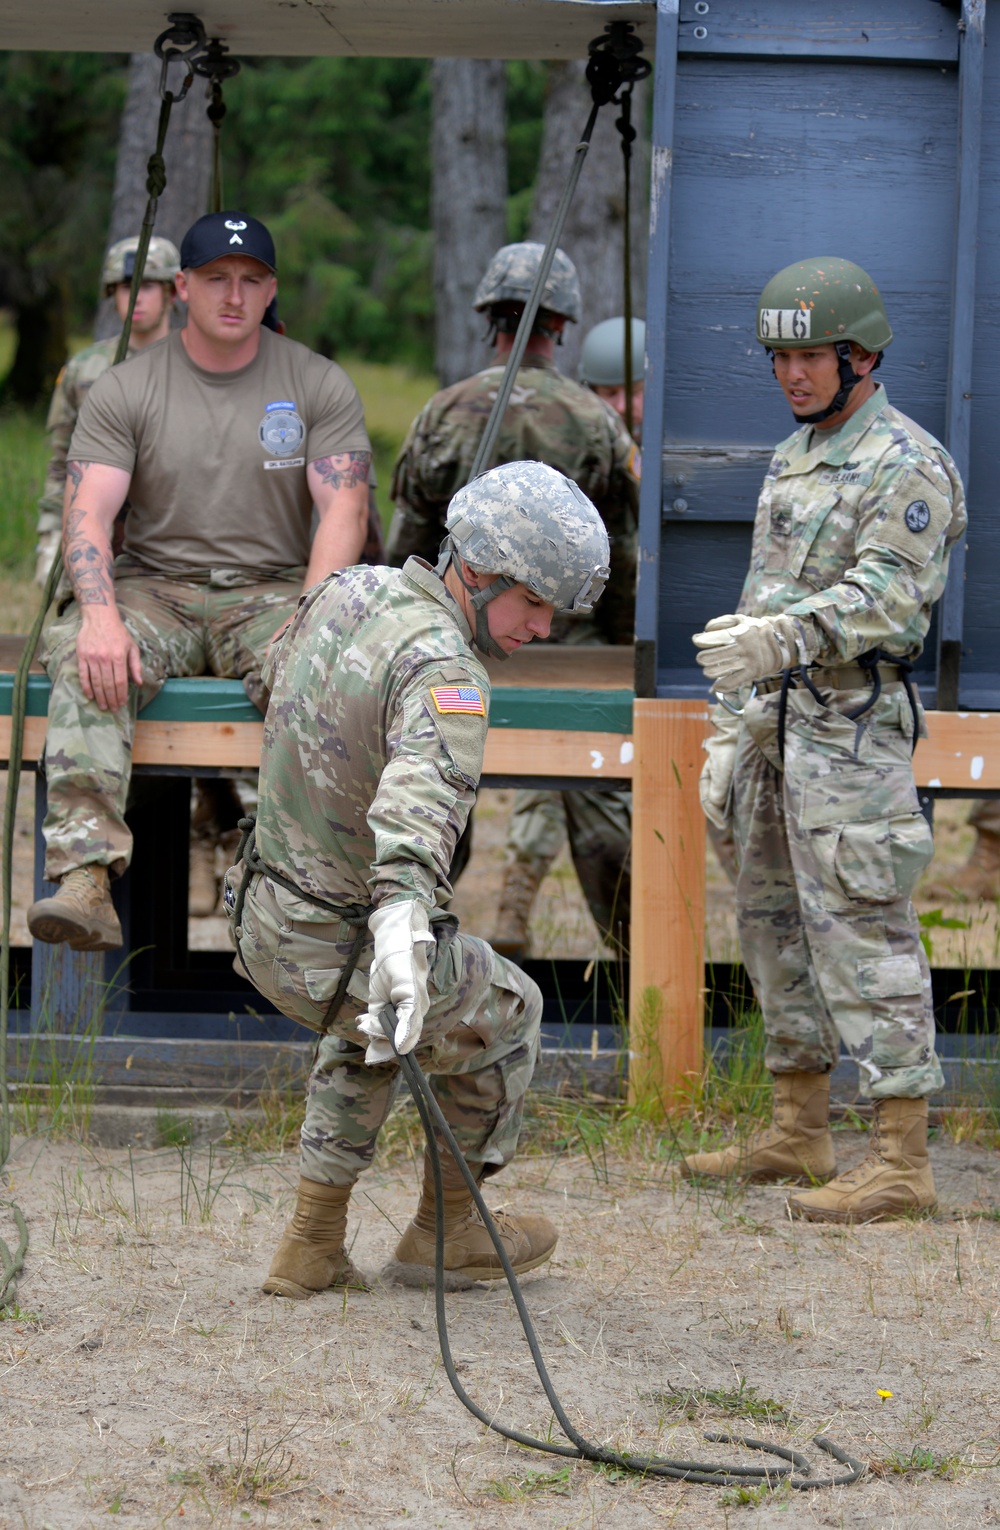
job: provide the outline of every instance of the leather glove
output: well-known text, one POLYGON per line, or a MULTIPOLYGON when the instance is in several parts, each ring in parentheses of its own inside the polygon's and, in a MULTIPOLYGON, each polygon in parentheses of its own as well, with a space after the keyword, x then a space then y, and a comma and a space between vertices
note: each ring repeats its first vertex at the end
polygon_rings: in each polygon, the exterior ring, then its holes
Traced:
POLYGON ((784 616, 768 617, 728 614, 710 620, 703 632, 695 634, 693 638, 699 664, 717 692, 732 692, 791 667, 810 662, 813 656, 806 629, 803 624, 784 616))
POLYGON ((722 832, 729 828, 731 816, 731 788, 736 759, 741 719, 720 706, 712 710, 713 730, 702 743, 706 758, 699 777, 699 794, 703 811, 707 819, 722 832))
POLYGON ((369 918, 369 928, 374 938, 374 950, 369 979, 369 1009, 358 1021, 357 1029, 371 1039, 364 1060, 369 1066, 392 1061, 394 1052, 380 1022, 380 1013, 390 1003, 396 1011, 395 1051, 402 1055, 417 1046, 429 1004, 427 985, 430 947, 436 943, 430 930, 428 908, 420 902, 408 900, 388 904, 374 911, 369 918))

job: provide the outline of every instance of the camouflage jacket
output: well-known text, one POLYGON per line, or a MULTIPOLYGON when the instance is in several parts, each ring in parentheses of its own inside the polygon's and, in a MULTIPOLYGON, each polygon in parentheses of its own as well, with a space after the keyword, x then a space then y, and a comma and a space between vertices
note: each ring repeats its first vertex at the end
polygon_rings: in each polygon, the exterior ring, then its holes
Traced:
POLYGON ((801 661, 848 662, 875 646, 908 659, 920 653, 934 604, 944 590, 951 547, 967 527, 963 485, 952 458, 930 434, 890 406, 881 385, 856 414, 828 438, 805 425, 779 445, 769 467, 757 507, 750 567, 738 610, 759 616, 783 614, 797 618, 801 661))
MULTIPOLYGON (((519 370, 491 466, 522 460, 542 461, 573 479, 595 504, 608 530, 611 547, 611 581, 593 617, 595 627, 608 642, 633 642, 639 471, 639 451, 618 417, 598 396, 562 375, 548 359, 531 355, 519 370)), ((394 468, 391 491, 397 510, 390 536, 390 558, 398 563, 413 552, 433 562, 445 533, 445 512, 452 495, 466 482, 503 374, 503 367, 497 364, 436 394, 414 420, 394 468)))
MULTIPOLYGON (((112 365, 118 344, 118 336, 95 343, 74 355, 64 366, 59 374, 50 404, 46 427, 50 440, 50 458, 39 509, 54 514, 61 525, 68 452, 72 435, 80 409, 90 387, 112 365)), ((134 353, 130 346, 128 354, 134 353)))
MULTIPOLYGON (((356 567, 335 574, 306 593, 285 636, 270 652, 263 674, 272 694, 266 717, 260 774, 257 846, 263 861, 307 892, 336 903, 380 904, 395 898, 416 899, 440 911, 453 895, 448 878, 454 848, 468 818, 480 779, 491 692, 485 668, 472 651, 469 625, 441 580, 421 562, 410 558, 402 571, 356 567)), ((312 923, 329 915, 303 899, 294 917, 312 923)))

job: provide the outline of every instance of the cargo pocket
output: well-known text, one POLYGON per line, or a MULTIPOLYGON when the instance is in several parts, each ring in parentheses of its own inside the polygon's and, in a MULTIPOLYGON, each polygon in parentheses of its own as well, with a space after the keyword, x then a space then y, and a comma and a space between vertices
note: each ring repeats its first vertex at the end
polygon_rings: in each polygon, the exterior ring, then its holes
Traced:
POLYGON ((933 856, 933 836, 922 814, 917 809, 915 788, 909 767, 834 772, 822 781, 804 787, 800 824, 809 837, 822 890, 822 905, 831 912, 858 904, 878 906, 909 898, 917 881, 933 856), (913 811, 899 811, 912 802, 913 811))

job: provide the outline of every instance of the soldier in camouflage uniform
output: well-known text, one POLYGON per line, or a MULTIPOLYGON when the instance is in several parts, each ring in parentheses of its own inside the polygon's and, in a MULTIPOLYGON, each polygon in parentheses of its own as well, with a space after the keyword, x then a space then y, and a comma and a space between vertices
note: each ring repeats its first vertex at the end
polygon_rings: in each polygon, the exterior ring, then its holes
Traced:
POLYGON ((792 1214, 822 1221, 870 1220, 934 1206, 935 1190, 927 1152, 927 1098, 944 1081, 935 1052, 930 980, 910 893, 933 853, 932 834, 918 806, 910 755, 923 718, 906 680, 945 584, 951 548, 967 526, 963 488, 953 460, 932 436, 890 406, 873 374, 892 335, 880 295, 863 269, 841 259, 815 259, 783 269, 766 287, 758 306, 757 333, 801 428, 778 447, 767 473, 756 516, 750 569, 737 613, 714 619, 693 641, 717 693, 743 705, 740 720, 719 708, 701 785, 706 811, 723 823, 731 816, 740 850, 737 906, 742 952, 763 1012, 775 1096, 773 1125, 741 1144, 686 1159, 687 1174, 830 1184, 790 1196, 792 1214), (829 1082, 842 1042, 859 1066, 861 1091, 875 1109, 871 1146, 861 1164, 838 1177, 828 1121, 829 1082))
MULTIPOLYGON (((60 543, 68 448, 80 409, 90 386, 112 365, 118 344, 118 336, 94 343, 71 358, 60 372, 50 405, 47 426, 50 442, 50 459, 38 511, 35 582, 44 586, 60 543)), ((174 280, 179 269, 179 252, 168 239, 152 237, 131 325, 128 356, 167 337, 175 294, 174 280)), ((107 251, 100 276, 105 296, 113 297, 119 318, 124 322, 128 307, 138 236, 121 239, 107 251)))
MULTIPOLYGON (((575 485, 541 463, 517 463, 494 469, 454 496, 448 512, 448 540, 437 571, 412 556, 402 570, 350 568, 310 591, 269 661, 265 677, 272 693, 265 726, 255 841, 224 879, 237 948, 251 980, 283 1013, 322 1033, 308 1087, 296 1208, 262 1289, 300 1300, 328 1287, 359 1282, 343 1245, 351 1187, 370 1161, 399 1082, 398 1064, 378 1019, 386 1004, 395 1006, 395 1049, 416 1052, 471 1168, 479 1179, 499 1171, 515 1153, 526 1092, 537 1055, 542 998, 533 982, 481 940, 461 933, 449 910, 452 855, 476 796, 488 723, 490 679, 471 645, 499 659, 548 631, 556 610, 589 611, 607 579, 608 540, 599 515, 575 485)), ((446 1267, 454 1286, 501 1275, 501 1266, 455 1161, 443 1150, 446 1267)), ((419 1209, 396 1250, 395 1275, 409 1281, 429 1278, 434 1261, 434 1186, 428 1159, 419 1209)), ((557 1235, 545 1217, 497 1217, 515 1270, 529 1270, 550 1257, 557 1235)))
MULTIPOLYGON (((576 267, 558 250, 498 438, 496 457, 501 462, 538 458, 575 481, 601 512, 611 541, 611 582, 595 618, 565 618, 554 624, 553 637, 569 643, 632 643, 633 631, 639 464, 638 450, 617 416, 590 391, 557 372, 553 352, 566 323, 579 321, 581 301, 576 267)), ((488 317, 496 354, 492 366, 435 395, 414 420, 395 467, 392 488, 396 509, 389 536, 389 560, 398 566, 412 552, 432 560, 443 535, 447 502, 467 480, 543 252, 540 244, 520 243, 503 247, 492 259, 477 290, 473 306, 488 317)), ((599 931, 627 947, 630 892, 631 801, 627 792, 521 792, 515 801, 495 945, 516 960, 524 956, 531 905, 539 885, 568 833, 575 867, 599 931)))

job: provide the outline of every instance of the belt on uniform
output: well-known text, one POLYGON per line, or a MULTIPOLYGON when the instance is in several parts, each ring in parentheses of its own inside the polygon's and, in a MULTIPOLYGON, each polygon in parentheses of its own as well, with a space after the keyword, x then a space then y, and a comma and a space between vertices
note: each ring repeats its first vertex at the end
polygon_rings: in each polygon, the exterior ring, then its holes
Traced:
POLYGON ((351 950, 323 1018, 322 1029, 326 1032, 336 1019, 346 996, 349 983, 357 967, 363 947, 373 906, 358 903, 335 904, 301 888, 263 861, 255 847, 256 815, 249 815, 238 821, 242 836, 237 854, 237 864, 243 863, 244 871, 231 916, 234 939, 241 964, 250 976, 240 947, 239 934, 244 906, 251 879, 258 874, 264 875, 293 894, 330 913, 332 917, 355 928, 355 935, 351 950))
MULTIPOLYGON (((858 664, 836 668, 813 668, 808 671, 810 678, 819 689, 849 690, 866 688, 872 684, 872 673, 858 664)), ((899 678, 883 680, 881 689, 885 691, 900 688, 903 684, 898 662, 882 666, 883 677, 894 670, 899 678)), ((780 691, 783 684, 783 674, 756 683, 757 694, 767 694, 780 691)), ((793 671, 794 678, 798 672, 793 671)))
POLYGON ((874 706, 883 690, 904 688, 909 702, 913 724, 911 753, 915 750, 919 732, 919 716, 917 699, 911 679, 912 664, 905 659, 873 649, 859 656, 857 664, 834 668, 817 668, 810 670, 803 665, 784 670, 780 677, 757 683, 758 692, 780 691, 778 715, 777 742, 779 757, 784 758, 786 718, 788 693, 793 684, 802 684, 820 704, 825 704, 819 686, 837 690, 856 690, 870 685, 871 691, 860 705, 842 714, 850 720, 857 721, 874 706), (897 678, 884 683, 881 668, 883 663, 888 671, 895 671, 897 678))

